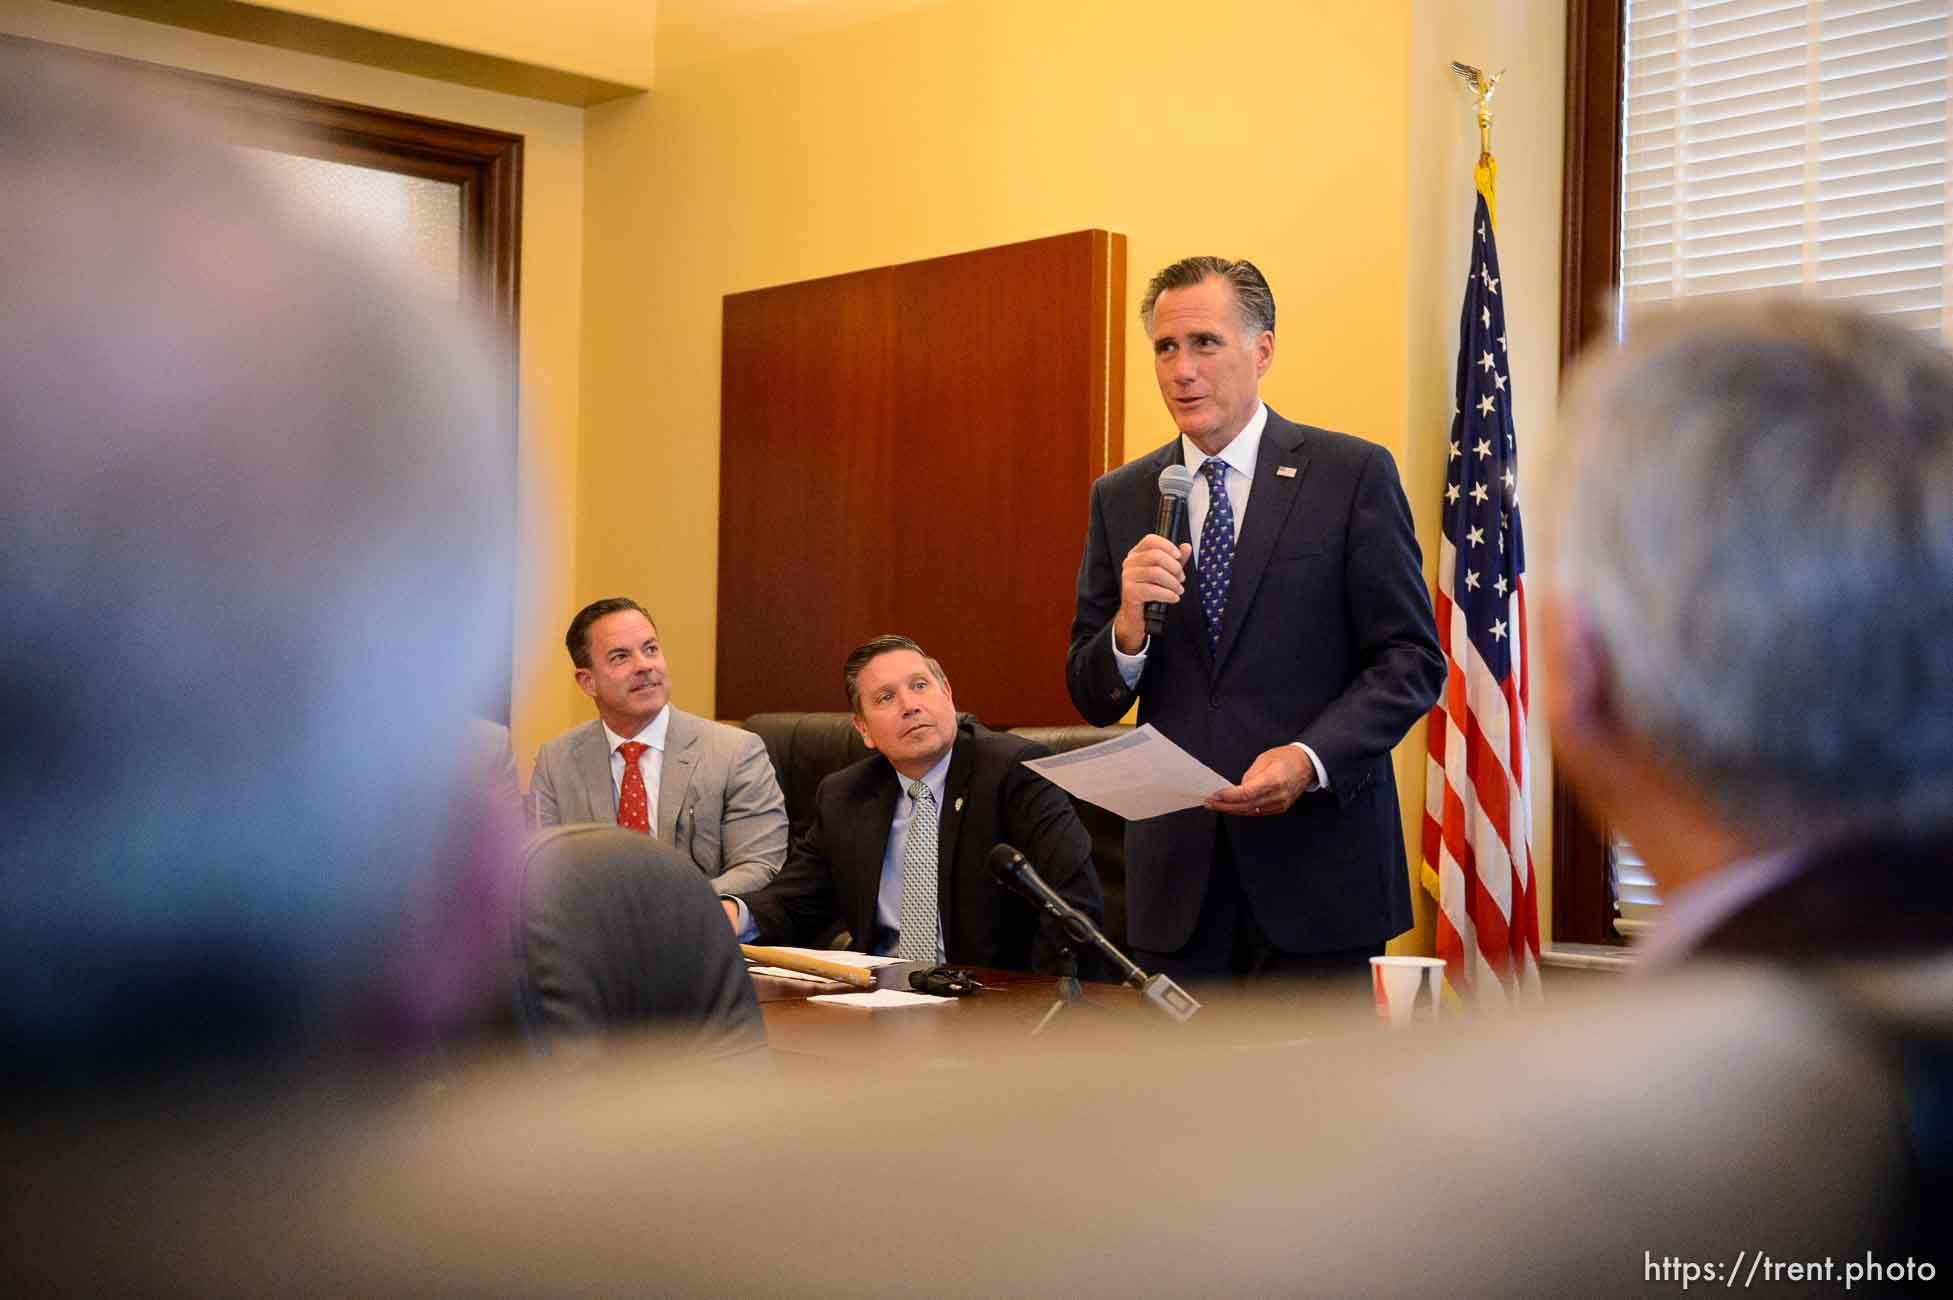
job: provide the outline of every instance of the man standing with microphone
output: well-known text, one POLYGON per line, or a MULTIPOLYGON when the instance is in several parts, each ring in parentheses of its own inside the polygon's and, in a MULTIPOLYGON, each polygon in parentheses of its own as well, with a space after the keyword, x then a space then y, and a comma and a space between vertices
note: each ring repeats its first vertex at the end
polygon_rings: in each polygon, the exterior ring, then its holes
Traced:
POLYGON ((1390 751, 1436 700, 1445 672, 1409 510, 1390 453, 1368 441, 1287 421, 1261 403, 1258 387, 1275 351, 1273 294, 1252 262, 1197 256, 1169 265, 1151 280, 1139 311, 1153 348, 1157 382, 1180 435, 1154 453, 1105 474, 1094 484, 1067 665, 1068 691, 1084 719, 1101 726, 1118 720, 1137 699, 1140 717, 1206 764, 1241 781, 1214 794, 1204 807, 1130 823, 1127 832, 1129 934, 1138 964, 1185 982, 1356 974, 1411 922, 1408 873, 1390 751), (1159 536, 1161 473, 1175 466, 1193 474, 1186 507, 1190 542, 1159 536), (1161 608, 1149 633, 1148 605, 1161 608))

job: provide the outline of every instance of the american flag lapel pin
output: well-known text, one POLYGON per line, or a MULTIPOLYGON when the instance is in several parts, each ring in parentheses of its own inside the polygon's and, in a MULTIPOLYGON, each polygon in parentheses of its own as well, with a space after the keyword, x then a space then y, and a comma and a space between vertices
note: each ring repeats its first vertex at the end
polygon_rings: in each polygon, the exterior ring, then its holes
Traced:
POLYGON ((1283 465, 1276 469, 1276 476, 1280 478, 1294 478, 1298 472, 1294 466, 1283 465))

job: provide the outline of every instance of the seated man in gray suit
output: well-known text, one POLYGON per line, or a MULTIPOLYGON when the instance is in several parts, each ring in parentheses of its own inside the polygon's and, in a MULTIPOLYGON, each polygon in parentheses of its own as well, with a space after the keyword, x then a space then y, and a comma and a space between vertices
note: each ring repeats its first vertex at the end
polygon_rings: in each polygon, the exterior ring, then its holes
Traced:
POLYGON ((588 604, 573 618, 565 638, 578 686, 596 702, 598 717, 542 745, 531 778, 541 824, 612 823, 653 835, 690 858, 721 894, 751 891, 766 885, 778 873, 786 852, 788 825, 784 799, 762 741, 753 733, 688 714, 669 705, 669 677, 658 631, 642 607, 629 598, 613 597, 588 604))

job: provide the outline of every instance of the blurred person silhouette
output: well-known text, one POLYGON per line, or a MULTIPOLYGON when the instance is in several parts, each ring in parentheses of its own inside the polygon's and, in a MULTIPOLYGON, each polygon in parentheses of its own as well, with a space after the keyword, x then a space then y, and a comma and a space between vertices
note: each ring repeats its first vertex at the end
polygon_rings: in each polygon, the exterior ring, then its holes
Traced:
POLYGON ((490 801, 499 806, 498 816, 515 819, 527 829, 530 820, 517 772, 510 730, 506 724, 473 717, 469 723, 465 737, 463 762, 490 801))
POLYGON ((407 299, 358 253, 303 225, 245 174, 220 125, 141 96, 115 70, 0 41, 0 282, 7 286, 0 345, 7 474, 0 476, 0 805, 9 809, 0 874, 0 1055, 12 1089, 46 1093, 243 1062, 370 1063, 410 1055, 483 994, 507 942, 515 807, 465 755, 483 746, 470 712, 494 687, 512 472, 494 357, 462 322, 407 299))
MULTIPOLYGON (((1570 386, 1547 463, 1543 579, 1537 611, 1555 759, 1590 805, 1635 844, 1663 892, 1663 912, 1635 956, 1645 972, 1730 963, 1795 971, 1805 1014, 1829 1016, 1840 1053, 1875 1052, 1881 1091, 1891 1092, 1901 1162, 1861 1191, 1894 1207, 1880 1225, 1884 1240, 1924 1246, 1953 1207, 1953 686, 1946 634, 1953 625, 1953 355, 1910 330, 1844 306, 1769 297, 1696 304, 1629 320, 1625 346, 1582 367, 1570 386)), ((1786 1108, 1776 1114, 1785 1141, 1809 1141, 1786 1108)))
POLYGON ((1734 301, 1632 320, 1622 352, 1586 369, 1570 390, 1542 493, 1546 565, 1537 610, 1556 759, 1596 810, 1638 847, 1663 892, 1663 909, 1638 958, 1655 970, 1698 956, 1798 961, 1915 958, 1953 950, 1953 657, 1945 642, 1953 621, 1953 356, 1913 332, 1842 307, 1792 300, 1734 301))
POLYGON ((764 1066, 766 1039, 756 993, 711 884, 685 854, 644 834, 624 828, 585 824, 548 828, 531 838, 517 858, 519 879, 513 984, 522 1030, 538 1052, 580 1061, 605 1053, 618 1036, 653 1026, 673 1052, 704 1063, 747 1057, 764 1066))

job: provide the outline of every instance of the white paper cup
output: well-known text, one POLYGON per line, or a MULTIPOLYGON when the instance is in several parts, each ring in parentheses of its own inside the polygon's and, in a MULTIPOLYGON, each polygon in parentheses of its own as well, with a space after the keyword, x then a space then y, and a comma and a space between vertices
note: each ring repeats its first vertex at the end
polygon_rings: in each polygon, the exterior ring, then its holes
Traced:
POLYGON ((1434 1021, 1438 1018, 1445 962, 1441 958, 1410 956, 1379 956, 1371 958, 1374 993, 1378 1016, 1394 1028, 1410 1024, 1414 1019, 1434 1021))

